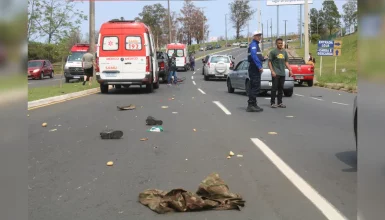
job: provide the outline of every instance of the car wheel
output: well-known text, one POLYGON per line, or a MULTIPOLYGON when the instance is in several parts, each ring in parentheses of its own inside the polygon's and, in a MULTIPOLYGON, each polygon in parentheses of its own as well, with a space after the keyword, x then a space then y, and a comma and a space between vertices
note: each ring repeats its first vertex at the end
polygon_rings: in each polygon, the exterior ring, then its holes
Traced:
POLYGON ((207 81, 209 80, 209 77, 206 75, 204 75, 204 80, 207 81))
POLYGON ((245 85, 246 95, 249 96, 250 85, 250 81, 248 80, 247 80, 245 85))
POLYGON ((100 84, 100 89, 101 93, 106 94, 108 93, 109 87, 108 85, 100 84))
POLYGON ((148 93, 152 93, 154 90, 154 85, 151 81, 150 83, 146 85, 146 92, 148 93))
POLYGON ((311 80, 307 81, 307 83, 308 87, 312 87, 313 85, 313 80, 311 80))
POLYGON ((155 82, 153 86, 154 88, 155 89, 159 89, 159 77, 156 83, 155 82))
POLYGON ((121 89, 123 87, 120 85, 115 85, 115 87, 114 85, 115 89, 121 89))
POLYGON ((44 74, 43 71, 40 75, 40 78, 38 79, 43 80, 44 78, 44 74))
POLYGON ((291 97, 293 94, 293 89, 289 89, 291 90, 284 90, 284 95, 287 97, 291 97))
POLYGON ((54 78, 54 71, 51 71, 50 78, 54 78))
POLYGON ((229 94, 230 93, 234 93, 234 90, 236 90, 232 87, 230 79, 227 80, 227 86, 229 94))

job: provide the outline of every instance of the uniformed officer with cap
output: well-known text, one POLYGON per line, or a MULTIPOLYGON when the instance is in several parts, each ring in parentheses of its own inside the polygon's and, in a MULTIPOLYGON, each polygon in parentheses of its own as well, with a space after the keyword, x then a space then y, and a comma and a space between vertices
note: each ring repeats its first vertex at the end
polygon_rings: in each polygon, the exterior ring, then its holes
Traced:
POLYGON ((248 93, 249 97, 248 104, 246 111, 249 112, 260 112, 264 110, 261 108, 257 105, 257 101, 256 99, 260 89, 261 81, 261 75, 263 71, 262 62, 266 60, 263 56, 259 46, 261 39, 262 35, 262 31, 254 31, 253 34, 253 39, 249 46, 248 51, 248 57, 249 65, 248 72, 250 81, 250 85, 248 93))

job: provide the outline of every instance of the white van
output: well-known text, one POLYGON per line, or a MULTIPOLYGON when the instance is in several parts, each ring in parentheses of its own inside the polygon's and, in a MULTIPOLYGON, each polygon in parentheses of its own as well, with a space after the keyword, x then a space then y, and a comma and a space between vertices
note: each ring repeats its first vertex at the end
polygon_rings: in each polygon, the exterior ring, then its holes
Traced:
POLYGON ((190 62, 187 50, 187 46, 184 44, 177 43, 167 44, 167 53, 169 56, 170 58, 175 52, 176 56, 176 65, 177 69, 182 69, 186 72, 189 68, 190 62))

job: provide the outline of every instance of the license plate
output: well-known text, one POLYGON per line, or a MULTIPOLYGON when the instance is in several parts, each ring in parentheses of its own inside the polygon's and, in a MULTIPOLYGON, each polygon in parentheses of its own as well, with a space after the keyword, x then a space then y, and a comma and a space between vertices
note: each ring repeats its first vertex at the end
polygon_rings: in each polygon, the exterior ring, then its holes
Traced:
POLYGON ((118 75, 115 73, 106 73, 106 77, 115 77, 118 75))
POLYGON ((272 82, 267 83, 270 85, 268 86, 272 86, 272 82))
POLYGON ((81 77, 79 76, 75 76, 72 78, 78 79, 81 77))
POLYGON ((304 77, 302 76, 296 76, 296 79, 304 79, 304 77))

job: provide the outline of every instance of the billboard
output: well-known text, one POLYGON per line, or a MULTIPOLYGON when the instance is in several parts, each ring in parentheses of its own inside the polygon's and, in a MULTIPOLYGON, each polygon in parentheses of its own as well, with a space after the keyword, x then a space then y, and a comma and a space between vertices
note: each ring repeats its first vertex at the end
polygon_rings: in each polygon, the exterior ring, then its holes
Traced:
MULTIPOLYGON (((267 0, 267 6, 271 6, 286 5, 298 5, 305 4, 305 0, 267 0)), ((308 3, 311 4, 313 3, 313 0, 308 0, 308 3)))

